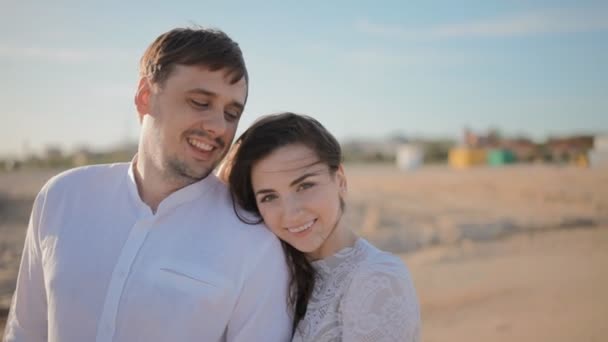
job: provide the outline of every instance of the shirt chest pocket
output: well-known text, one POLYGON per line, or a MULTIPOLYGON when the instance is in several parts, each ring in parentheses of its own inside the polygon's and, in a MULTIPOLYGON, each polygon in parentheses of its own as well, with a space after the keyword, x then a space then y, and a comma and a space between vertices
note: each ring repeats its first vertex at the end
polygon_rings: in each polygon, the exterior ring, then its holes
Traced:
POLYGON ((232 307, 233 299, 234 295, 233 286, 228 279, 208 268, 201 265, 197 265, 185 263, 172 263, 168 262, 160 264, 155 270, 154 279, 154 287, 157 296, 171 301, 170 306, 179 312, 194 314, 200 310, 208 313, 210 309, 220 312, 232 307))
POLYGON ((157 274, 161 281, 172 284, 181 288, 200 288, 210 288, 225 289, 230 286, 229 281, 221 275, 207 267, 190 263, 174 262, 166 262, 159 264, 157 274))
POLYGON ((230 282, 228 277, 219 273, 208 266, 178 261, 151 263, 144 276, 140 276, 136 273, 132 276, 122 297, 122 302, 117 320, 120 326, 117 331, 121 331, 120 327, 130 331, 146 331, 156 341, 188 341, 198 339, 202 341, 216 341, 220 339, 227 325, 236 301, 235 286, 230 282))

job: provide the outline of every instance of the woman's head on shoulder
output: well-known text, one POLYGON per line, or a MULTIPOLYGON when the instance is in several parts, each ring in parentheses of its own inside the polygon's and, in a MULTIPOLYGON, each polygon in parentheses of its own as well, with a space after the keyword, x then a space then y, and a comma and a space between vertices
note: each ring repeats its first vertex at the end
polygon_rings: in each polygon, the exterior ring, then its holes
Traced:
POLYGON ((287 112, 263 116, 255 122, 237 139, 224 164, 220 175, 228 184, 235 203, 235 211, 242 220, 241 209, 258 216, 274 234, 282 240, 291 274, 289 302, 293 305, 294 313, 293 323, 295 328, 306 312, 307 304, 314 287, 315 272, 310 261, 331 254, 353 236, 340 224, 344 208, 344 198, 347 183, 342 164, 342 151, 337 139, 317 120, 309 116, 287 112))
POLYGON ((227 180, 237 203, 245 210, 258 214, 269 228, 281 239, 304 253, 311 253, 318 249, 333 232, 340 220, 344 205, 343 197, 346 190, 346 180, 343 169, 341 148, 335 137, 317 120, 309 116, 291 113, 279 113, 265 116, 259 119, 241 135, 237 141, 226 166, 227 180))

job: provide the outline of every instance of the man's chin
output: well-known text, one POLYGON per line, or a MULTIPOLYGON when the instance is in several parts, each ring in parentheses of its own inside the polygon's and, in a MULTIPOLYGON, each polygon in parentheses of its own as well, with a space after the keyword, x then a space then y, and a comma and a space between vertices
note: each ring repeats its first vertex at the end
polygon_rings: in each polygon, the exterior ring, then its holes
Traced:
POLYGON ((182 175, 186 178, 190 179, 192 182, 196 182, 204 179, 209 176, 212 172, 213 170, 212 168, 208 169, 207 168, 203 170, 200 170, 192 171, 182 175))
POLYGON ((204 179, 212 173, 214 166, 212 165, 209 166, 188 164, 183 162, 174 161, 169 164, 169 168, 174 176, 181 179, 186 183, 192 183, 197 182, 204 179))

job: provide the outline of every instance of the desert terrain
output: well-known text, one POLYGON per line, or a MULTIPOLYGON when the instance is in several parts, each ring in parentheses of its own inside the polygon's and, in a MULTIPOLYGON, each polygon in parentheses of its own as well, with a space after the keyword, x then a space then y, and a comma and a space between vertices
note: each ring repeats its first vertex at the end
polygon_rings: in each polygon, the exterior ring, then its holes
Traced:
MULTIPOLYGON (((604 341, 608 339, 608 327, 603 321, 608 314, 608 262, 608 169, 547 165, 517 165, 499 168, 482 167, 465 170, 454 170, 444 166, 427 166, 414 171, 400 171, 390 165, 347 165, 348 189, 346 220, 351 227, 379 247, 402 256, 411 271, 419 297, 423 322, 423 341, 604 341)), ((34 198, 41 185, 60 170, 26 170, 0 174, 0 332, 3 326, 14 287, 29 213, 34 198)))

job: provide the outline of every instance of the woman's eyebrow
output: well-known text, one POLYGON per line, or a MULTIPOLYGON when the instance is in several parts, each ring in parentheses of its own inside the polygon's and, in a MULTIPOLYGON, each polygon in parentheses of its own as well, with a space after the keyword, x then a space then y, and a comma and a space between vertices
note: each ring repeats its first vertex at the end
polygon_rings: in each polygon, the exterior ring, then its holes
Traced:
POLYGON ((316 172, 310 172, 303 175, 299 177, 290 183, 290 186, 293 186, 303 181, 304 180, 309 177, 318 175, 321 172, 317 171, 314 171, 316 172))
POLYGON ((256 196, 260 194, 262 194, 271 193, 275 191, 271 189, 261 189, 255 192, 255 194, 256 196))

